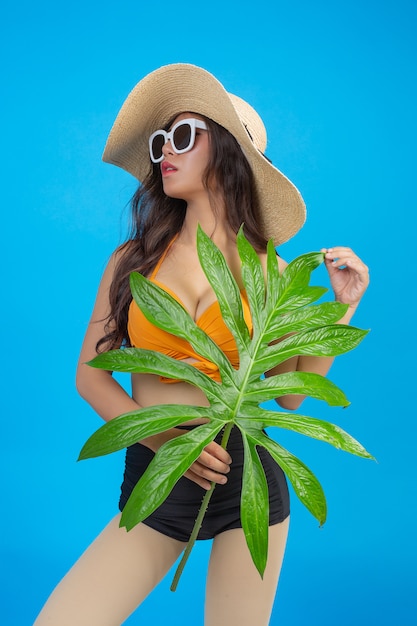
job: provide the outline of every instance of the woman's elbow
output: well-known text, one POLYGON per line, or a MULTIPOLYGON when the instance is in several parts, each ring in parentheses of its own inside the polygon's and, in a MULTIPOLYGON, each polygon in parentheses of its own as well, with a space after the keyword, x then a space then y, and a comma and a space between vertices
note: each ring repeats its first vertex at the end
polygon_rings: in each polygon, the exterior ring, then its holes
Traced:
POLYGON ((85 370, 88 366, 80 362, 77 367, 75 381, 76 390, 81 397, 85 399, 86 392, 89 386, 88 383, 88 372, 85 370))
POLYGON ((91 367, 85 363, 79 363, 77 367, 75 381, 75 385, 78 393, 83 399, 89 401, 90 397, 102 380, 104 376, 111 375, 111 372, 107 372, 103 370, 99 370, 91 367))

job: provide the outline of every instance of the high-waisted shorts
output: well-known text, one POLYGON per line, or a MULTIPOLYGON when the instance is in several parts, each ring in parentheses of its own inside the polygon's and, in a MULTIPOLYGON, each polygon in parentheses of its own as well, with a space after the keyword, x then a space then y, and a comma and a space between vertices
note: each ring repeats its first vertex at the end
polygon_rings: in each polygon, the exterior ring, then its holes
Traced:
MULTIPOLYGON (((232 459, 226 485, 216 485, 214 490, 197 539, 211 539, 218 534, 227 530, 241 527, 240 512, 240 502, 244 453, 242 439, 239 429, 235 427, 232 431, 226 448, 232 459)), ((176 484, 167 498, 143 523, 164 534, 184 542, 188 542, 206 490, 184 476, 176 484)), ((289 494, 284 472, 264 448, 257 448, 264 469, 269 491, 269 525, 280 523, 289 515, 289 494)), ((138 443, 127 448, 126 455, 124 478, 121 488, 119 507, 122 511, 132 491, 154 456, 152 451, 138 443)), ((220 444, 221 434, 216 437, 216 441, 220 444)))

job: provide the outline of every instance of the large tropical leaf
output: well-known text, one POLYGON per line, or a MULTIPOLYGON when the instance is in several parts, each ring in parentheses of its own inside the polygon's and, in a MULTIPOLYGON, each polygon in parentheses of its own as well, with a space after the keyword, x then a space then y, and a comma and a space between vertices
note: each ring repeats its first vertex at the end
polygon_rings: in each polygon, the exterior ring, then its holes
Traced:
MULTIPOLYGON (((241 231, 236 239, 242 266, 242 278, 250 307, 253 329, 251 334, 244 320, 240 290, 223 256, 207 235, 198 228, 197 245, 200 263, 216 295, 224 321, 235 339, 240 360, 238 369, 234 369, 222 351, 170 294, 138 273, 131 273, 131 287, 133 298, 151 323, 188 341, 196 352, 216 365, 222 381, 218 383, 191 365, 152 351, 132 348, 111 351, 98 356, 90 362, 91 366, 113 371, 148 373, 185 381, 202 389, 210 406, 164 405, 149 407, 120 416, 106 424, 90 437, 79 454, 82 459, 110 453, 152 435, 198 418, 209 420, 165 443, 158 451, 132 493, 123 511, 121 524, 129 529, 146 518, 163 502, 179 479, 223 428, 222 444, 225 448, 232 428, 241 430, 244 449, 244 463, 241 508, 242 525, 253 561, 262 576, 266 565, 268 528, 268 490, 263 468, 257 452, 259 446, 265 447, 286 474, 300 500, 322 525, 326 518, 326 501, 320 483, 311 471, 294 455, 266 435, 264 428, 271 427, 289 429, 365 458, 373 458, 355 439, 337 426, 322 420, 292 413, 268 411, 260 406, 263 402, 289 394, 300 394, 322 400, 332 406, 347 406, 349 402, 343 392, 327 379, 317 374, 305 372, 290 372, 265 378, 263 374, 293 356, 337 356, 355 348, 368 331, 337 323, 346 312, 346 305, 335 302, 316 303, 327 290, 309 284, 311 273, 323 260, 322 253, 309 253, 296 258, 280 276, 273 242, 268 243, 266 278, 258 256, 241 231)), ((173 584, 174 589, 202 522, 215 483, 207 492, 188 546, 173 584)))

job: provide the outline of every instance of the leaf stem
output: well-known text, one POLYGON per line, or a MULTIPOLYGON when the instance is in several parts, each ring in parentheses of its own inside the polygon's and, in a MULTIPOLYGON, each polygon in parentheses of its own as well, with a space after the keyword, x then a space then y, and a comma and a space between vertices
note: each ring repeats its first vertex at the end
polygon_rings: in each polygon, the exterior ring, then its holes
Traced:
MULTIPOLYGON (((195 522, 188 542, 174 576, 170 589, 172 591, 176 591, 178 583, 187 561, 193 547, 196 541, 203 522, 203 520, 216 485, 213 481, 209 490, 205 494, 200 507, 198 515, 195 522)), ((225 450, 230 436, 231 431, 234 425, 233 422, 229 422, 225 427, 220 445, 225 450)))

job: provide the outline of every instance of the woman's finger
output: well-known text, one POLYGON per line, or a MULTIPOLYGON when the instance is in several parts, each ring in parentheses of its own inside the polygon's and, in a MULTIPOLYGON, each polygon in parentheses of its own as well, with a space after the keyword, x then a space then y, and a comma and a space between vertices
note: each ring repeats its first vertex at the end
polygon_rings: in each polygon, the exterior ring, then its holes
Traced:
POLYGON ((219 484, 225 484, 227 481, 227 477, 223 474, 211 470, 197 461, 189 468, 185 474, 185 476, 206 490, 210 489, 212 482, 219 484))

